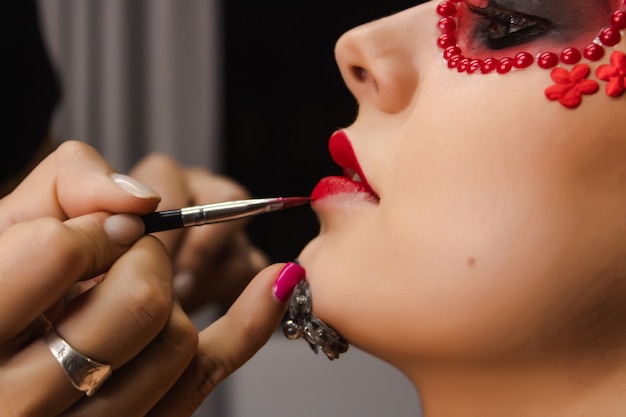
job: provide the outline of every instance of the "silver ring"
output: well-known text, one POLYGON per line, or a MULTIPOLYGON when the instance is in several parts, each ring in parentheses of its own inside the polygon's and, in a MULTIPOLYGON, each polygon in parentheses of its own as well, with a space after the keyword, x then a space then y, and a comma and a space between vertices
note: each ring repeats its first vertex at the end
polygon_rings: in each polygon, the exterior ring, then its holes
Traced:
POLYGON ((58 334, 53 327, 42 336, 43 341, 47 344, 51 352, 69 378, 74 387, 81 391, 86 392, 86 396, 92 396, 104 382, 112 373, 111 366, 99 363, 77 351, 62 338, 58 334))

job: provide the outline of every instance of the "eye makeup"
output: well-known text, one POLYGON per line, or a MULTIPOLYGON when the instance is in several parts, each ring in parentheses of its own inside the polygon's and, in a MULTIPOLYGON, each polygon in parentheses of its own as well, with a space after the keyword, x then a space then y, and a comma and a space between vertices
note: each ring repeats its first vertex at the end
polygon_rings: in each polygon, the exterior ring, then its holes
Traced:
MULTIPOLYGON (((601 88, 597 81, 589 78, 592 72, 588 62, 597 62, 605 56, 606 48, 613 47, 620 43, 626 29, 626 0, 444 0, 435 8, 439 16, 438 27, 441 33, 436 42, 443 51, 442 55, 449 68, 468 74, 486 74, 494 72, 504 74, 529 67, 535 64, 542 69, 551 69, 551 77, 555 84, 545 89, 545 96, 550 100, 556 100, 568 108, 576 108, 581 103, 583 95, 595 94, 601 88), (570 71, 563 66, 572 66, 570 71)), ((607 83, 605 90, 609 97, 618 97, 626 91, 626 53, 615 49, 610 55, 610 64, 603 64, 596 68, 596 78, 607 83)))
MULTIPOLYGON (((556 48, 567 45, 571 46, 582 47, 598 33, 598 29, 607 24, 612 8, 609 0, 598 1, 580 0, 540 0, 530 1, 508 0, 489 0, 485 6, 479 7, 470 0, 466 2, 469 12, 479 17, 479 23, 470 35, 476 37, 487 31, 482 27, 495 28, 502 32, 502 36, 496 39, 504 42, 492 42, 485 45, 487 49, 501 49, 511 46, 521 45, 537 39, 540 45, 533 45, 544 49, 551 47, 556 48)), ((460 42, 463 35, 459 34, 460 42)))
POLYGON ((468 50, 472 44, 472 48, 478 55, 484 50, 489 52, 513 47, 527 43, 535 39, 547 35, 552 29, 552 24, 550 20, 535 16, 527 13, 515 12, 507 8, 501 7, 490 0, 485 7, 479 7, 468 1, 467 6, 469 13, 466 14, 471 24, 466 26, 459 22, 459 27, 470 26, 471 30, 464 34, 459 30, 459 45, 465 45, 464 49, 468 50))
POLYGON ((600 60, 605 54, 604 47, 616 45, 621 39, 620 31, 626 28, 626 14, 624 0, 615 1, 565 0, 448 0, 440 3, 437 9, 440 19, 438 24, 441 34, 437 41, 450 68, 455 68, 460 72, 477 72, 486 73, 494 71, 503 73, 527 67, 536 62, 541 68, 552 68, 560 63, 570 65, 576 64, 583 58, 592 61, 600 60))

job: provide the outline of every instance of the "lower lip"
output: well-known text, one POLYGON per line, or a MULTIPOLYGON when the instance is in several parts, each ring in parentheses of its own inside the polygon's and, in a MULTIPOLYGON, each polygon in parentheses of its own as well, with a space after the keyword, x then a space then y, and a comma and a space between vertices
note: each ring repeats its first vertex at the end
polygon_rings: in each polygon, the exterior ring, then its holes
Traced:
POLYGON ((363 193, 369 197, 374 198, 365 186, 361 183, 352 180, 346 177, 336 176, 322 178, 311 193, 311 200, 314 201, 340 194, 347 194, 354 195, 363 193))

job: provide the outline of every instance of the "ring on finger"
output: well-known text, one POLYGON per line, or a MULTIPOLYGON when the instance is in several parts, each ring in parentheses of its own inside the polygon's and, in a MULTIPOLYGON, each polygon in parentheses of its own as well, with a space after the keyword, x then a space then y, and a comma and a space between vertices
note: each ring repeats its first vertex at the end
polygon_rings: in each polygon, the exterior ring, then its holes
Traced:
POLYGON ((112 373, 111 366, 97 362, 86 356, 75 349, 56 332, 54 328, 50 328, 42 337, 43 340, 68 377, 73 386, 79 390, 85 392, 87 396, 92 396, 104 382, 112 373))

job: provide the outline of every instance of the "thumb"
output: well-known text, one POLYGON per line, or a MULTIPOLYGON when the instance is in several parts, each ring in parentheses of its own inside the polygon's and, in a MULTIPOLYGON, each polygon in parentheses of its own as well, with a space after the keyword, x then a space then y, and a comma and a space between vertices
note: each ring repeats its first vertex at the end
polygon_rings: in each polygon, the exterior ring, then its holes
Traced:
POLYGON ((144 214, 155 209, 160 199, 159 195, 153 190, 130 177, 118 174, 102 157, 95 149, 86 144, 75 141, 67 141, 62 144, 36 167, 12 193, 0 201, 0 233, 13 224, 42 217, 53 217, 62 221, 71 218, 94 212, 100 212, 144 214))
POLYGON ((149 416, 190 416, 209 393, 224 379, 245 363, 264 345, 274 332, 285 314, 289 297, 294 288, 304 277, 304 270, 296 263, 272 265, 259 272, 225 315, 200 333, 198 352, 187 370, 173 388, 151 412, 149 416))

